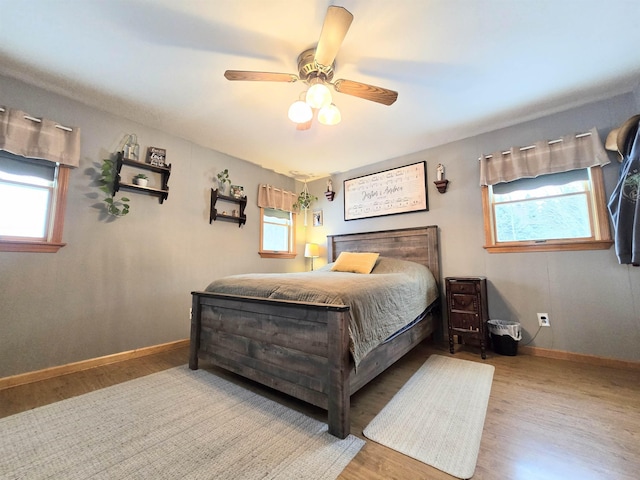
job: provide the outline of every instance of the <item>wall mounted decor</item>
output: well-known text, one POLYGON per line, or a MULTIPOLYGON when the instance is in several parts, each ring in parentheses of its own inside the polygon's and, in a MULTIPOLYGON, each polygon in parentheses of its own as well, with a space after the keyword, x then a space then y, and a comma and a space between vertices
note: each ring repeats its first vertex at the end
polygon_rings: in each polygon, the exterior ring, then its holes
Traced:
POLYGON ((140 161, 139 154, 139 145, 137 142, 137 134, 131 134, 126 136, 126 141, 123 147, 123 158, 134 161, 140 161))
POLYGON ((428 211, 428 202, 426 184, 426 161, 351 179, 344 181, 344 219, 349 220, 419 211, 428 211))
POLYGON ((313 213, 313 226, 322 226, 323 224, 323 211, 321 210, 314 210, 313 213))
POLYGON ((311 205, 311 203, 318 200, 316 196, 309 194, 307 183, 305 179, 304 186, 302 192, 298 195, 297 200, 294 206, 299 210, 303 212, 304 217, 304 226, 307 227, 307 212, 311 205))
POLYGON ((127 190, 158 197, 160 205, 168 198, 169 189, 168 182, 171 171, 171 164, 159 166, 124 158, 124 152, 118 152, 116 162, 116 174, 113 183, 113 196, 121 189, 127 190), (153 188, 132 183, 122 182, 121 170, 123 166, 132 167, 138 169, 142 169, 159 175, 160 179, 160 184, 159 188, 153 188))
POLYGON ((333 187, 332 180, 328 178, 327 185, 327 189, 325 192, 325 196, 329 202, 333 201, 335 194, 334 190, 333 192, 333 187))
POLYGON ((155 147, 148 147, 147 152, 146 162, 152 165, 157 166, 166 166, 166 150, 161 148, 155 147))
POLYGON ((240 197, 229 196, 220 193, 218 189, 211 188, 210 207, 210 216, 209 221, 210 225, 213 221, 222 220, 237 223, 240 228, 246 223, 245 209, 247 204, 247 200, 246 196, 240 197), (223 210, 219 213, 216 204, 220 200, 231 208, 231 211, 223 210))
POLYGON ((444 170, 444 165, 440 163, 437 167, 436 172, 436 180, 434 183, 440 193, 445 193, 447 188, 449 181, 445 179, 444 170))
POLYGON ((231 187, 231 181, 229 175, 228 169, 225 169, 216 174, 216 178, 218 189, 219 194, 225 195, 227 192, 227 186, 231 187))
POLYGON ((230 188, 231 192, 231 196, 232 196, 236 198, 241 198, 245 196, 243 186, 235 185, 231 185, 230 188))

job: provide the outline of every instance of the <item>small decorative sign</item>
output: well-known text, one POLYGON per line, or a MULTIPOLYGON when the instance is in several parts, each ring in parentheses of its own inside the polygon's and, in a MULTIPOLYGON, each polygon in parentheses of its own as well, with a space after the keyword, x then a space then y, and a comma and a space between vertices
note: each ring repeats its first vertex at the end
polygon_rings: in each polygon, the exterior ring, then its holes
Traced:
POLYGON ((155 147, 148 147, 147 154, 147 158, 146 160, 149 164, 157 166, 166 166, 166 150, 161 148, 155 147))
POLYGON ((349 220, 403 213, 428 210, 426 183, 426 161, 425 161, 344 181, 344 219, 349 220))
POLYGON ((244 189, 243 191, 243 186, 235 185, 231 185, 230 189, 231 191, 231 195, 236 198, 244 198, 245 196, 244 189))

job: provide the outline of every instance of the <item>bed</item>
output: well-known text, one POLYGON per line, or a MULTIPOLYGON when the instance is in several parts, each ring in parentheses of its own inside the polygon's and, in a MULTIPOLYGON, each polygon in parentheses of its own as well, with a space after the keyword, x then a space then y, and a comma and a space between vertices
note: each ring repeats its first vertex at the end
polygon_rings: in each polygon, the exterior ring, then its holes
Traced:
MULTIPOLYGON (((356 363, 352 354, 353 344, 350 332, 350 305, 270 298, 206 291, 194 291, 192 295, 192 311, 189 368, 198 369, 200 359, 327 410, 328 414, 328 432, 337 437, 344 438, 350 433, 350 396, 391 365, 441 326, 440 294, 417 319, 407 318, 409 326, 369 351, 356 363)), ((438 286, 440 282, 440 271, 437 226, 423 227, 375 232, 328 236, 328 262, 334 262, 341 252, 378 252, 382 258, 406 260, 426 266, 432 273, 438 286)))

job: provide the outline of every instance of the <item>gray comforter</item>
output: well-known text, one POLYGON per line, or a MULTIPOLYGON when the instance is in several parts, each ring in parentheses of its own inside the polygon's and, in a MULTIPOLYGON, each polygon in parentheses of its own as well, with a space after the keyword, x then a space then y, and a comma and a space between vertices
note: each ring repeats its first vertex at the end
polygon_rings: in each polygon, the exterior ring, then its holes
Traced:
POLYGON ((350 307, 350 320, 349 331, 351 342, 350 348, 356 365, 372 350, 387 338, 420 315, 439 295, 434 277, 427 267, 413 262, 380 257, 370 275, 330 271, 331 264, 312 272, 276 274, 249 274, 229 276, 212 282, 205 290, 212 292, 267 298, 345 305, 350 307))

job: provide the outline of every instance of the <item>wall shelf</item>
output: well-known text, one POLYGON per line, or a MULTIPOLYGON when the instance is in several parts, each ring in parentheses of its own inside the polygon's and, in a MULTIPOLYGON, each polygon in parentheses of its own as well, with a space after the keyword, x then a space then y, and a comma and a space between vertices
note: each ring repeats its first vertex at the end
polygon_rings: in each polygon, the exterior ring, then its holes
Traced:
POLYGON ((210 218, 209 222, 210 224, 214 221, 219 220, 234 222, 238 223, 239 228, 246 223, 245 206, 246 208, 247 201, 246 197, 238 198, 230 196, 219 194, 218 190, 212 188, 211 191, 210 218), (215 206, 219 200, 238 205, 238 215, 235 216, 227 213, 219 213, 215 206))
POLYGON ((117 174, 114 182, 113 191, 114 195, 121 189, 133 191, 138 193, 150 195, 158 197, 161 205, 168 197, 169 190, 168 181, 171 171, 171 165, 161 166, 153 165, 133 160, 127 159, 123 157, 123 152, 118 152, 117 156, 116 167, 117 174), (160 174, 161 178, 161 188, 157 188, 137 185, 132 183, 122 182, 121 177, 121 170, 124 165, 160 174))

